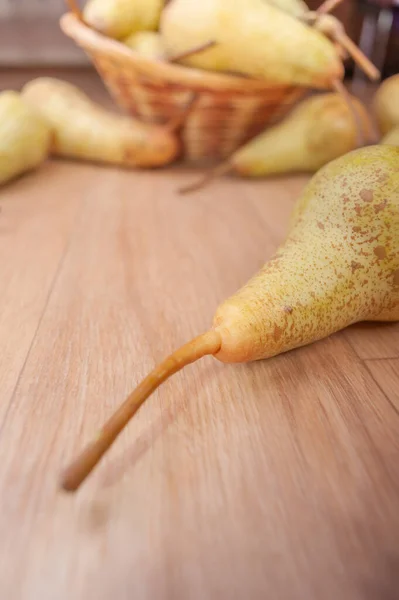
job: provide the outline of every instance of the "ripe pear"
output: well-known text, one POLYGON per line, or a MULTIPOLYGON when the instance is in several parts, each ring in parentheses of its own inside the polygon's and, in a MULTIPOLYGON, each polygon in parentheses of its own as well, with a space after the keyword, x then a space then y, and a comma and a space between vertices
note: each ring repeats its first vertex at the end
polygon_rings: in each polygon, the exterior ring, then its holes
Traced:
POLYGON ((391 130, 382 138, 381 143, 384 144, 388 145, 399 146, 399 126, 398 126, 391 130))
POLYGON ((159 20, 164 3, 164 0, 88 0, 83 11, 83 18, 86 23, 94 29, 109 37, 120 40, 138 31, 154 31, 158 28, 159 20))
POLYGON ((317 88, 332 88, 332 82, 343 77, 344 69, 335 45, 321 33, 286 12, 264 0, 200 0, 173 0, 162 12, 160 29, 167 55, 175 57, 182 55, 181 63, 190 66, 209 70, 233 72, 269 81, 274 84, 311 86, 317 88), (183 56, 192 48, 201 48, 211 41, 215 41, 215 46, 188 56, 183 56))
POLYGON ((288 13, 296 17, 302 17, 309 12, 309 8, 306 3, 302 0, 263 0, 288 13))
POLYGON ((180 150, 180 145, 176 136, 167 126, 152 125, 106 110, 92 101, 86 94, 68 82, 48 77, 40 77, 27 83, 21 92, 25 101, 40 111, 54 129, 54 138, 52 146, 52 155, 105 164, 110 164, 126 167, 156 167, 168 164, 176 158, 180 150))
POLYGON ((399 148, 378 145, 355 150, 331 162, 318 171, 305 188, 294 209, 286 238, 275 254, 253 278, 218 308, 209 331, 193 339, 159 364, 138 386, 99 432, 95 439, 65 471, 62 480, 63 490, 75 491, 93 469, 146 399, 169 377, 187 365, 209 354, 224 363, 247 362, 269 358, 317 341, 360 321, 399 321, 399 148))
POLYGON ((0 186, 22 174, 35 169, 43 163, 49 154, 52 136, 51 128, 48 122, 33 108, 26 103, 17 92, 7 90, 0 93, 0 186))
MULTIPOLYGON (((259 177, 292 172, 315 172, 325 164, 357 147, 357 124, 345 99, 339 93, 328 93, 312 96, 300 102, 284 120, 268 129, 235 153, 229 160, 234 171, 243 176, 259 177)), ((358 99, 351 96, 351 103, 358 116, 367 143, 372 137, 372 125, 366 109, 358 99)))
POLYGON ((375 116, 382 134, 384 135, 397 126, 399 126, 399 73, 386 79, 379 87, 373 99, 373 105, 375 116))
POLYGON ((141 32, 135 33, 123 40, 123 43, 143 57, 154 60, 163 60, 166 58, 161 36, 158 32, 143 31, 141 32))

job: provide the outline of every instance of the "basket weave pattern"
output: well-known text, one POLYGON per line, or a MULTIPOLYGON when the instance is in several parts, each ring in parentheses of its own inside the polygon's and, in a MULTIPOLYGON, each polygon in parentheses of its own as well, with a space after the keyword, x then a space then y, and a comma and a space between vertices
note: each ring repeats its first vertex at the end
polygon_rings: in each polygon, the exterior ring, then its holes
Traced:
POLYGON ((116 104, 130 115, 145 121, 163 124, 181 115, 195 95, 193 104, 180 130, 185 160, 194 162, 219 160, 228 156, 244 143, 263 130, 272 122, 286 114, 294 102, 305 93, 306 89, 270 84, 232 75, 205 72, 159 61, 151 61, 138 55, 128 48, 93 31, 82 23, 73 15, 68 13, 61 18, 61 28, 86 52, 116 104))

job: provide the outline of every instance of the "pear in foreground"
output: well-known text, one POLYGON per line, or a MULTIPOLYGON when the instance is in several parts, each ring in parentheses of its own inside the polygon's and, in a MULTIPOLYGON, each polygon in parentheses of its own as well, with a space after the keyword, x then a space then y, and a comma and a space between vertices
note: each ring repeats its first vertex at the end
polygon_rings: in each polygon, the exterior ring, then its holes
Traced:
POLYGON ((286 239, 275 254, 251 280, 217 309, 211 330, 189 342, 163 361, 143 380, 101 430, 95 439, 62 475, 63 490, 75 492, 147 398, 171 375, 204 356, 211 355, 226 363, 245 362, 269 358, 324 338, 354 323, 367 320, 399 321, 399 147, 378 145, 356 150, 329 163, 313 177, 296 204, 286 239))

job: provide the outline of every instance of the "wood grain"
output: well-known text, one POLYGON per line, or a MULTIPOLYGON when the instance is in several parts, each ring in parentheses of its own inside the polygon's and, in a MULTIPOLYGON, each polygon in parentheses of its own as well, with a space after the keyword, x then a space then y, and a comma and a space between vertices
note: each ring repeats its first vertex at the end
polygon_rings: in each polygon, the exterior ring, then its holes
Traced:
MULTIPOLYGON (((149 400, 79 492, 71 496, 59 493, 59 471, 83 446, 123 398, 160 358, 210 325, 216 305, 250 277, 272 253, 285 234, 286 220, 306 178, 294 177, 253 183, 225 178, 190 198, 177 195, 175 190, 194 176, 181 168, 141 173, 55 162, 36 175, 22 179, 2 193, 0 220, 0 316, 2 401, 1 405, 0 534, 0 597, 9 600, 132 600, 242 600, 299 600, 395 600, 399 589, 399 414, 397 409, 398 361, 364 361, 355 351, 355 328, 313 345, 258 364, 229 366, 207 358, 176 375, 149 400)), ((370 348, 379 345, 381 330, 392 345, 398 337, 395 327, 376 326, 363 332, 370 348)))

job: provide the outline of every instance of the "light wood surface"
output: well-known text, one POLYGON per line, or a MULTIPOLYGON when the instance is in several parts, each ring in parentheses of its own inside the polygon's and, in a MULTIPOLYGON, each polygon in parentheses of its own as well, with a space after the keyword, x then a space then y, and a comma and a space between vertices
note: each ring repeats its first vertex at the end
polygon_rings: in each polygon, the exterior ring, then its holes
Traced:
MULTIPOLYGON (((152 173, 128 172, 54 161, 37 173, 21 179, 0 192, 0 337, 1 341, 0 468, 0 598, 6 600, 247 600, 395 600, 399 593, 399 325, 358 325, 312 346, 257 364, 226 366, 208 357, 173 377, 146 404, 76 496, 60 493, 57 482, 61 471, 154 363, 209 325, 217 304, 250 277, 282 241, 293 203, 306 181, 306 176, 253 183, 226 178, 190 198, 176 195, 177 186, 192 180, 192 173, 176 168, 152 173)), ((24 76, 14 76, 7 84, 20 85, 24 76)))

